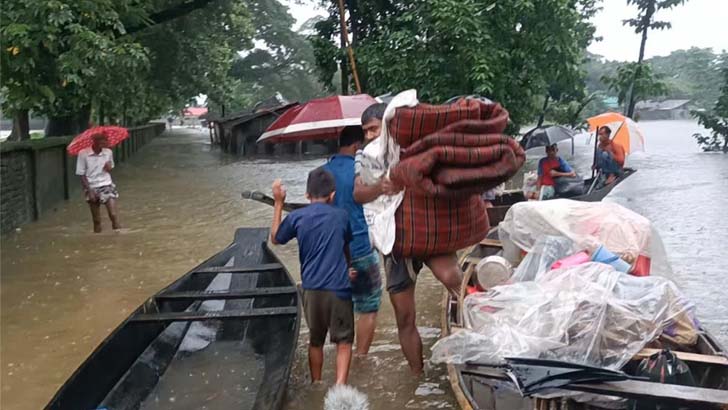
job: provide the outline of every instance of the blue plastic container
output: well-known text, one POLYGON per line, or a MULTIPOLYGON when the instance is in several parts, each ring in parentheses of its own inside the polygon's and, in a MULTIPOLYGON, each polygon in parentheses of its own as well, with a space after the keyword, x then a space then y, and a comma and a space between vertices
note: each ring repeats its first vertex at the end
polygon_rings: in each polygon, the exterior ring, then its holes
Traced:
POLYGON ((592 255, 591 261, 612 265, 616 270, 622 272, 627 273, 631 267, 631 265, 620 258, 616 255, 611 252, 603 246, 600 246, 592 255))

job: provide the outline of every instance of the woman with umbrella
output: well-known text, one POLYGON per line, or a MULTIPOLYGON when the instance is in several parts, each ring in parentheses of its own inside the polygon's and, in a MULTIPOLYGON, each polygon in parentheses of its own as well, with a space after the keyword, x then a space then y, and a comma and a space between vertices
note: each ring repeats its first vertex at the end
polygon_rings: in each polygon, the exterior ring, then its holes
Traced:
MULTIPOLYGON (((104 130, 92 129, 74 139, 67 149, 69 153, 78 155, 76 169, 76 173, 80 178, 87 202, 91 211, 93 223, 93 229, 95 233, 100 233, 102 229, 100 211, 101 204, 105 205, 114 230, 121 229, 117 211, 117 200, 119 195, 112 180, 110 172, 114 167, 113 152, 108 148, 110 144, 109 139, 104 130)), ((129 135, 124 128, 122 134, 129 135)), ((118 144, 118 138, 113 138, 118 144)))

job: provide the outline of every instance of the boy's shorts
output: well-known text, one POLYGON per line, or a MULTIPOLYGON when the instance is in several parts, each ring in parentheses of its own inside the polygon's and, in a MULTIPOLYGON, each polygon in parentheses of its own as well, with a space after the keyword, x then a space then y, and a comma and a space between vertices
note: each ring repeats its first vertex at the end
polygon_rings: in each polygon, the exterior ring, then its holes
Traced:
POLYGON ((357 258, 352 260, 352 266, 357 272, 357 276, 352 285, 352 300, 355 313, 371 313, 378 312, 381 304, 381 277, 379 265, 379 255, 377 251, 373 251, 368 255, 357 258))
POLYGON ((339 298, 334 291, 320 290, 304 290, 303 301, 306 321, 310 330, 310 345, 314 347, 320 347, 324 345, 327 333, 330 333, 330 341, 335 344, 342 343, 353 343, 354 339, 354 318, 353 314, 352 301, 339 298))
POLYGON ((419 260, 411 258, 395 257, 390 254, 384 257, 385 272, 387 279, 387 291, 392 294, 403 292, 416 283, 416 278, 423 266, 423 262, 419 260))

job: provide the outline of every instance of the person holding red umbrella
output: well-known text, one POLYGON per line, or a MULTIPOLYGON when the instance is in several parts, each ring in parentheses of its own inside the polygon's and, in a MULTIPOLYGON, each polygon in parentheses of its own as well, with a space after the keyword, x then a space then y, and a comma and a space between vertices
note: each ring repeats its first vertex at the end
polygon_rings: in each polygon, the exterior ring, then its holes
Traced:
POLYGON ((114 168, 113 153, 108 147, 109 143, 107 137, 104 133, 96 133, 91 136, 92 143, 90 147, 82 149, 78 152, 76 174, 80 176, 81 184, 84 190, 86 199, 91 211, 93 223, 93 229, 95 233, 100 233, 102 229, 100 211, 101 204, 105 205, 114 230, 121 229, 117 209, 117 200, 119 195, 113 182, 110 172, 114 168))

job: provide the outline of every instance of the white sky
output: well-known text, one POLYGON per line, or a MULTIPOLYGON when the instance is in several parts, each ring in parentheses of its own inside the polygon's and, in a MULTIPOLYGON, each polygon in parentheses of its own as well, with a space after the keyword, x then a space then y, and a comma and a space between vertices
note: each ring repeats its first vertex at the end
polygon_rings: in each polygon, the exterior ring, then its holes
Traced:
MULTIPOLYGON (((666 20, 672 22, 672 29, 661 31, 651 31, 648 37, 646 51, 646 58, 657 55, 666 55, 675 50, 688 48, 692 46, 703 47, 712 47, 716 53, 728 49, 728 0, 688 0, 686 3, 671 10, 659 12, 657 17, 661 20, 666 20)), ((636 16, 636 8, 627 6, 627 0, 603 0, 603 10, 594 18, 597 29, 596 35, 604 37, 602 41, 594 43, 589 47, 589 51, 612 60, 637 60, 640 38, 631 28, 622 25, 622 20, 636 16)), ((296 28, 306 20, 316 15, 325 15, 326 11, 318 7, 319 0, 280 0, 290 7, 291 13, 297 20, 296 28)))
MULTIPOLYGON (((671 51, 696 47, 712 47, 714 52, 728 50, 728 0, 688 0, 687 2, 670 10, 658 12, 657 19, 671 22, 672 29, 660 31, 649 31, 645 53, 647 58, 657 55, 668 55, 671 51)), ((634 33, 633 29, 622 25, 622 20, 636 16, 636 8, 627 6, 626 0, 603 0, 603 10, 594 18, 597 29, 596 35, 604 37, 602 41, 594 43, 589 47, 589 51, 612 60, 636 60, 639 53, 640 36, 634 33)))

